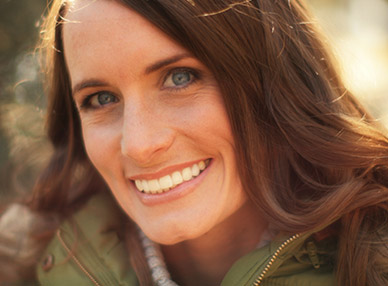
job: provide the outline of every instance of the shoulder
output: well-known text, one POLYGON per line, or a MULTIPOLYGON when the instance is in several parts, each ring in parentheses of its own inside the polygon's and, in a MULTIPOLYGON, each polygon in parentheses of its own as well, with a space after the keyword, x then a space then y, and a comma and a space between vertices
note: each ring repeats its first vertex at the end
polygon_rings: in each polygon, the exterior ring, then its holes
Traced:
POLYGON ((33 212, 26 206, 22 204, 15 203, 10 205, 0 216, 0 283, 7 283, 7 285, 22 285, 34 285, 34 279, 35 273, 34 269, 36 261, 43 250, 44 245, 32 237, 32 233, 49 228, 54 222, 55 218, 42 216, 33 212))
POLYGON ((336 253, 337 244, 335 238, 327 239, 318 242, 311 234, 297 236, 297 239, 291 238, 276 239, 269 244, 248 254, 236 262, 226 276, 222 284, 224 286, 250 285, 271 286, 289 286, 293 285, 304 286, 331 286, 335 285, 334 269, 334 260, 336 253))
POLYGON ((109 194, 98 194, 91 198, 82 209, 63 223, 57 231, 53 239, 44 253, 38 267, 38 278, 42 286, 49 285, 62 286, 73 285, 119 285, 132 286, 137 285, 137 280, 134 271, 130 268, 127 253, 123 243, 118 236, 116 230, 121 221, 121 215, 118 207, 109 194))

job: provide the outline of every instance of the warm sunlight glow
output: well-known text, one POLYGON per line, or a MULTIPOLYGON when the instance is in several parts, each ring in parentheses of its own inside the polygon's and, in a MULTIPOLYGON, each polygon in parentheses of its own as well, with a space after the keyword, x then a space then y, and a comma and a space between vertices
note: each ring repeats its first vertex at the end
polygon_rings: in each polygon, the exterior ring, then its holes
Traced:
POLYGON ((343 73, 343 78, 349 89, 357 95, 370 109, 377 118, 388 125, 388 1, 382 0, 344 0, 338 1, 316 0, 311 0, 313 9, 317 16, 319 21, 323 28, 328 34, 343 73))

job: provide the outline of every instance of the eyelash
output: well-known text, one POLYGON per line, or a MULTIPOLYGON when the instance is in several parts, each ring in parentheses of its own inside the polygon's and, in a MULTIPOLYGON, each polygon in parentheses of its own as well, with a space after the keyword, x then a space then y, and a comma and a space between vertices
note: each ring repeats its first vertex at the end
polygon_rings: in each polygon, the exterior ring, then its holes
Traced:
POLYGON ((187 72, 191 74, 192 78, 190 82, 187 84, 182 86, 176 87, 162 87, 162 90, 167 90, 173 92, 178 92, 183 91, 188 88, 197 81, 201 79, 201 73, 197 70, 191 68, 185 67, 181 67, 177 68, 174 68, 168 71, 166 75, 163 78, 162 84, 163 83, 164 84, 170 76, 171 76, 175 73, 183 72, 187 72))
MULTIPOLYGON (((185 67, 180 67, 178 68, 174 68, 169 70, 165 76, 163 78, 162 84, 163 84, 167 81, 168 77, 173 75, 175 73, 182 72, 186 72, 190 73, 192 77, 191 81, 187 84, 182 86, 176 87, 164 87, 160 88, 163 90, 167 90, 170 92, 178 92, 183 91, 188 88, 197 81, 201 79, 201 75, 199 71, 191 68, 185 67)), ((99 91, 86 96, 82 101, 80 106, 80 110, 95 109, 101 108, 103 106, 101 105, 98 107, 92 107, 91 102, 92 98, 101 94, 107 93, 110 94, 115 97, 117 101, 119 100, 117 96, 108 91, 99 91)))
POLYGON ((118 97, 110 92, 108 91, 106 91, 102 90, 104 91, 99 91, 86 96, 82 101, 80 106, 80 110, 85 109, 85 110, 90 109, 97 109, 102 107, 102 105, 99 107, 93 107, 91 104, 91 102, 92 98, 101 94, 107 93, 115 97, 118 102, 118 97))

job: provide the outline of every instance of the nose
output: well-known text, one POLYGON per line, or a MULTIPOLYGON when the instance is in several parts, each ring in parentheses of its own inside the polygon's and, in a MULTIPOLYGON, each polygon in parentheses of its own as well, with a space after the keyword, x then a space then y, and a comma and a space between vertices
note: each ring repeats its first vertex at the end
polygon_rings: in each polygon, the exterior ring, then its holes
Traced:
POLYGON ((135 161, 139 165, 145 166, 146 165, 151 164, 170 148, 174 140, 174 135, 173 128, 168 123, 167 115, 161 111, 156 111, 155 108, 146 107, 139 104, 133 104, 129 107, 124 108, 121 139, 121 151, 123 156, 135 161))

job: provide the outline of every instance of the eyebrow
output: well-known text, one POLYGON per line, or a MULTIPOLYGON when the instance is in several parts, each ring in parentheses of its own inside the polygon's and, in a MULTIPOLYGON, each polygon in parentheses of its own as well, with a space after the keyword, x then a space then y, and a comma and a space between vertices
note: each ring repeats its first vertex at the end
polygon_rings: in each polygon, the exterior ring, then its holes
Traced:
POLYGON ((99 87, 108 85, 106 82, 98 80, 99 79, 87 79, 75 85, 73 89, 72 90, 72 95, 73 95, 83 89, 93 87, 99 87))
POLYGON ((145 69, 145 74, 149 74, 158 70, 164 67, 179 61, 185 58, 188 58, 193 57, 189 54, 185 53, 181 54, 179 54, 159 61, 149 66, 145 69))
MULTIPOLYGON (((180 54, 160 60, 154 63, 146 68, 144 74, 149 74, 158 70, 164 67, 177 62, 183 59, 188 58, 192 58, 191 54, 186 53, 182 53, 184 54, 180 54)), ((83 89, 93 87, 99 87, 108 85, 108 83, 97 79, 87 79, 77 84, 73 87, 72 92, 73 95, 83 89)))

